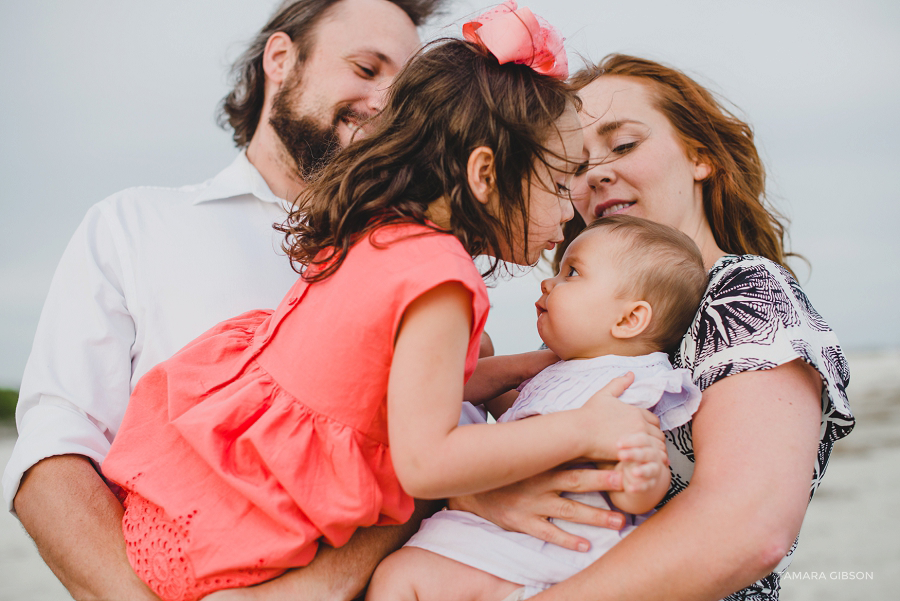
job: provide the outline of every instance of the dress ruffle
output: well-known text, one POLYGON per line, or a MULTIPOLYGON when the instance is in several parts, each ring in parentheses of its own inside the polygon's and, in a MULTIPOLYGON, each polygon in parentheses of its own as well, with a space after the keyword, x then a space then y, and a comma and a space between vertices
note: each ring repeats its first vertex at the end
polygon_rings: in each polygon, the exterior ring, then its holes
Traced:
POLYGON ((189 546, 195 541, 217 541, 222 535, 217 506, 228 505, 227 514, 246 516, 229 527, 245 532, 243 548, 221 550, 211 544, 188 551, 197 579, 216 574, 209 566, 232 568, 255 566, 286 568, 307 564, 314 556, 320 536, 334 547, 346 543, 357 527, 405 522, 412 514, 413 502, 403 491, 394 472, 387 445, 327 416, 315 413, 276 384, 254 359, 260 348, 254 341, 254 332, 265 331, 271 311, 255 311, 221 324, 149 373, 134 392, 142 397, 143 411, 131 413, 133 419, 149 418, 146 412, 167 411, 168 421, 156 426, 151 418, 144 429, 122 427, 123 436, 140 436, 139 442, 116 438, 121 447, 103 466, 107 476, 152 502, 162 505, 175 522, 191 515, 189 546), (173 491, 166 479, 173 470, 196 475, 196 486, 173 491), (165 469, 154 469, 150 445, 168 458, 165 469), (123 471, 146 464, 146 471, 119 474, 119 464, 123 471), (173 466, 171 446, 184 448, 173 466), (278 536, 264 536, 268 532, 278 532, 278 536), (165 500, 157 493, 165 490, 165 500))

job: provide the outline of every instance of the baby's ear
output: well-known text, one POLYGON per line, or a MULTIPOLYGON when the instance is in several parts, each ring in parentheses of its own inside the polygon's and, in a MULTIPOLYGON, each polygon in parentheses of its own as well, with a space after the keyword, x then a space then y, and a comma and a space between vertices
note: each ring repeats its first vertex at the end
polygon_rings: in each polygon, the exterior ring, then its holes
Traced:
POLYGON ((619 339, 628 339, 636 337, 645 331, 649 325, 652 317, 652 306, 644 300, 631 302, 625 305, 624 310, 617 323, 612 327, 612 336, 619 339))
POLYGON ((467 165, 467 178, 469 186, 477 200, 483 204, 488 204, 496 188, 496 183, 494 165, 494 153, 488 146, 481 146, 474 149, 470 154, 467 165))

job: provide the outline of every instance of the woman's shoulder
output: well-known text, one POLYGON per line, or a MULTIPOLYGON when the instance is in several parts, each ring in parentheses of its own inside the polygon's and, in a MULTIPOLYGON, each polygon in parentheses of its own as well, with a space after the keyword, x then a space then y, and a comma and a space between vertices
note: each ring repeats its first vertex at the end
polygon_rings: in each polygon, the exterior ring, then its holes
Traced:
POLYGON ((784 266, 764 257, 753 255, 727 255, 716 261, 709 274, 709 283, 701 308, 713 306, 721 307, 730 306, 741 307, 743 311, 755 312, 760 322, 771 321, 788 327, 802 323, 808 325, 813 331, 824 333, 833 331, 828 324, 815 308, 809 298, 795 278, 784 266))
POLYGON ((675 357, 676 366, 690 368, 699 387, 703 390, 722 378, 742 372, 771 369, 798 358, 802 359, 819 371, 833 404, 844 417, 850 416, 846 398, 846 388, 849 383, 849 369, 837 337, 789 271, 771 260, 753 255, 728 255, 717 261, 710 272, 710 283, 693 322, 675 357))

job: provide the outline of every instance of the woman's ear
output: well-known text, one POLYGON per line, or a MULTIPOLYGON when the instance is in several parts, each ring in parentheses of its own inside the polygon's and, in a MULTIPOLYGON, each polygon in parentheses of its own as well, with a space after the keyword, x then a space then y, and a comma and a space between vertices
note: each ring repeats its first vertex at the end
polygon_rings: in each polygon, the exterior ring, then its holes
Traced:
POLYGON ((697 157, 693 159, 694 165, 694 181, 697 182, 703 181, 709 177, 713 171, 711 163, 701 152, 697 157))
POLYGON ((293 42, 289 35, 283 32, 275 32, 268 38, 263 55, 263 67, 267 83, 272 83, 274 88, 280 87, 291 71, 296 59, 293 42))
POLYGON ((646 330, 650 323, 652 316, 652 308, 650 304, 642 300, 640 301, 635 301, 626 305, 624 310, 618 321, 614 325, 611 332, 613 337, 619 339, 628 339, 636 337, 646 330))
POLYGON ((473 150, 470 154, 467 165, 467 182, 477 200, 483 204, 488 204, 496 189, 494 162, 494 153, 489 147, 481 146, 473 150))

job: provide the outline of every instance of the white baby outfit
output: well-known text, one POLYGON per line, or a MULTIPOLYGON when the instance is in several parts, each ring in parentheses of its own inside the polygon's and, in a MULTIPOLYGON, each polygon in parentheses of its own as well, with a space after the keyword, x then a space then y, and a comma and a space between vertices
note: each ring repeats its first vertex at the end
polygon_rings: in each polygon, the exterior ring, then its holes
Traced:
MULTIPOLYGON (((521 600, 531 596, 587 567, 652 514, 626 515, 626 527, 619 531, 552 519, 560 528, 592 541, 589 552, 571 551, 525 534, 507 531, 489 521, 467 512, 446 510, 426 520, 407 545, 425 549, 523 586, 521 600)), ((673 369, 666 354, 659 352, 637 357, 607 356, 584 360, 561 361, 545 369, 526 384, 514 404, 498 421, 503 422, 580 407, 609 381, 630 371, 635 374, 635 381, 620 398, 628 404, 650 410, 659 417, 662 430, 669 430, 687 423, 699 405, 701 394, 687 369, 673 369)), ((602 492, 589 493, 565 493, 566 497, 600 508, 610 508, 609 498, 602 492)))

